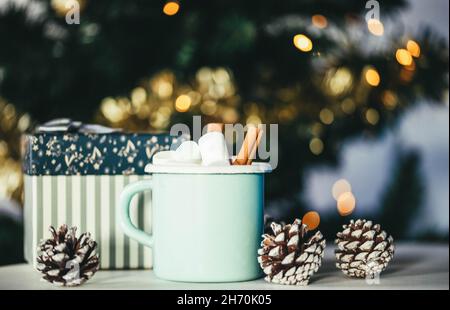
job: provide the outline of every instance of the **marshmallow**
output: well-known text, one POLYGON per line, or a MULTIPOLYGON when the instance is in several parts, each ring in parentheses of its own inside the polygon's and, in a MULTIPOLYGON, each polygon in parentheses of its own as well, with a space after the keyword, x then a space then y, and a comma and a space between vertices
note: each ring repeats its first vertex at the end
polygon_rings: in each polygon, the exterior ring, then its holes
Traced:
POLYGON ((201 155, 199 147, 197 143, 193 141, 185 141, 177 148, 174 155, 174 159, 176 162, 185 163, 200 164, 202 160, 202 155, 201 155))
POLYGON ((198 145, 200 149, 202 161, 202 164, 208 166, 226 165, 230 165, 228 152, 224 135, 220 132, 216 131, 212 131, 205 134, 199 139, 198 145))
POLYGON ((173 162, 174 160, 175 155, 175 151, 161 151, 154 154, 152 159, 154 165, 169 164, 173 162))

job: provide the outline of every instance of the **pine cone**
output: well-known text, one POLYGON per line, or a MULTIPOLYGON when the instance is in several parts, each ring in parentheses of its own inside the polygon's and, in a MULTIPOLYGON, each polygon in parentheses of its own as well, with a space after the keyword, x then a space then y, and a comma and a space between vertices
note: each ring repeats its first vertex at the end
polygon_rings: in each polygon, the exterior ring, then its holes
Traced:
POLYGON ((381 230, 380 224, 374 225, 369 221, 359 219, 355 221, 352 219, 348 225, 343 225, 343 231, 337 233, 337 238, 334 242, 339 246, 335 251, 337 262, 336 267, 342 270, 348 276, 360 278, 373 277, 378 274, 386 268, 389 262, 393 257, 394 253, 393 236, 388 236, 386 232, 381 230))
POLYGON ((41 241, 38 249, 37 268, 43 275, 43 279, 51 283, 62 286, 76 286, 81 284, 90 279, 99 268, 99 258, 95 251, 98 243, 91 239, 90 233, 83 233, 77 240, 76 233, 76 226, 69 229, 64 223, 57 232, 53 226, 49 228, 53 238, 41 241))
POLYGON ((306 225, 301 224, 301 220, 296 219, 293 224, 283 225, 272 223, 271 225, 274 235, 264 234, 260 249, 258 251, 258 262, 266 275, 265 280, 274 283, 292 285, 307 285, 312 274, 317 271, 320 266, 324 254, 325 240, 319 230, 314 234, 308 232, 306 225))
MULTIPOLYGON (((275 220, 275 218, 267 214, 264 214, 264 233, 266 234, 270 234, 272 230, 272 224, 275 220)), ((285 222, 281 221, 279 221, 279 224, 283 226, 285 225, 285 222)))

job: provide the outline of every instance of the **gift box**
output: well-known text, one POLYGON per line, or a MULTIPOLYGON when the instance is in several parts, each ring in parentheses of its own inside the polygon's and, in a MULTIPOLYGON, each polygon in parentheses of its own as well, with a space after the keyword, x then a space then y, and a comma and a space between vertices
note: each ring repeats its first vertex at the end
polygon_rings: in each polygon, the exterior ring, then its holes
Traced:
MULTIPOLYGON (((78 227, 78 233, 89 231, 97 242, 102 269, 127 269, 148 268, 152 266, 152 250, 139 244, 123 234, 116 211, 119 205, 119 197, 125 185, 150 176, 144 174, 144 168, 156 152, 169 149, 171 145, 181 143, 185 137, 172 137, 167 134, 125 133, 99 126, 91 126, 65 120, 39 127, 37 131, 24 137, 23 145, 24 149, 23 164, 25 189, 24 210, 24 245, 25 259, 29 262, 36 263, 37 247, 41 239, 49 237, 48 226, 58 226, 64 223, 78 227)), ((135 225, 151 234, 151 193, 145 193, 134 197, 131 213, 135 225)))

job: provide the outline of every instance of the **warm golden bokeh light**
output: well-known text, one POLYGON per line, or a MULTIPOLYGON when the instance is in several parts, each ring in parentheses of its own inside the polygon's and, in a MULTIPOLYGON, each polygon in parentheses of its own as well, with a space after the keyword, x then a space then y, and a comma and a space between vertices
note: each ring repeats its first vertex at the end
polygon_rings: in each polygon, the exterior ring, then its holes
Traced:
POLYGON ((180 8, 180 6, 178 2, 174 1, 169 1, 164 5, 163 10, 164 14, 171 16, 177 14, 180 8))
POLYGON ((303 216, 302 220, 302 224, 304 224, 307 226, 308 230, 313 230, 317 228, 319 226, 320 222, 320 217, 317 211, 309 211, 303 216))
POLYGON ((381 80, 380 76, 377 70, 373 68, 371 68, 366 70, 365 75, 366 82, 370 85, 375 87, 379 85, 381 80))
POLYGON ((325 108, 321 110, 319 114, 319 117, 323 124, 330 125, 334 120, 334 114, 330 109, 326 108, 325 108))
POLYGON ((142 87, 138 87, 134 89, 133 90, 131 94, 131 100, 132 104, 135 108, 139 108, 145 103, 147 96, 146 90, 142 87))
POLYGON ((339 179, 333 184, 332 191, 332 195, 335 200, 338 200, 340 196, 344 193, 349 192, 352 190, 351 185, 347 180, 343 179, 339 179))
POLYGON ((178 112, 184 112, 188 111, 190 107, 192 102, 191 99, 188 95, 181 95, 176 99, 175 103, 175 107, 178 112))
POLYGON ((382 36, 384 33, 384 26, 382 22, 377 19, 370 19, 367 23, 368 30, 374 35, 378 36, 382 36))
POLYGON ((372 108, 370 108, 366 111, 365 116, 365 117, 368 123, 372 125, 376 125, 378 123, 380 116, 378 111, 372 108))
POLYGON ((414 76, 414 72, 413 70, 409 70, 407 67, 403 67, 400 72, 400 76, 399 76, 401 81, 405 83, 411 82, 414 76))
POLYGON ((325 16, 318 14, 312 16, 312 24, 316 27, 320 29, 326 28, 328 24, 327 18, 325 16))
POLYGON ((109 97, 107 98, 106 98, 102 101, 100 109, 102 113, 107 119, 113 123, 115 123, 119 122, 123 120, 125 116, 126 108, 119 102, 114 99, 114 98, 109 97))
POLYGON ((354 211, 356 204, 356 200, 354 196, 351 192, 345 192, 338 197, 337 204, 337 209, 339 213, 341 216, 345 216, 349 215, 354 211))
POLYGON ((295 47, 304 52, 308 52, 312 50, 313 46, 312 42, 306 35, 300 34, 294 35, 293 42, 295 46, 295 47))
POLYGON ((239 115, 236 109, 232 108, 226 108, 223 113, 222 116, 223 121, 226 123, 234 123, 238 121, 239 117, 239 115))
POLYGON ((409 66, 411 65, 413 60, 411 55, 409 51, 405 49, 398 49, 396 52, 396 58, 399 63, 404 66, 409 66))
POLYGON ((322 133, 323 129, 323 125, 321 123, 317 122, 315 123, 311 126, 310 130, 312 134, 312 135, 317 136, 318 136, 322 133))
POLYGON ((170 98, 173 94, 173 91, 174 85, 173 85, 175 77, 172 72, 161 72, 151 79, 150 83, 150 87, 153 93, 158 94, 156 95, 162 99, 166 99, 170 98))
POLYGON ((315 155, 320 155, 323 151, 324 145, 321 139, 319 138, 315 138, 311 139, 309 146, 311 152, 315 155))
POLYGON ((331 94, 336 95, 340 95, 345 92, 349 90, 353 83, 353 77, 349 69, 345 68, 346 67, 341 67, 335 71, 331 70, 327 73, 327 77, 326 77, 329 90, 331 94))
POLYGON ((51 3, 50 1, 52 7, 59 16, 64 16, 71 10, 75 9, 76 7, 74 2, 77 2, 77 4, 81 12, 85 8, 86 4, 86 0, 51 0, 51 3))
POLYGON ((0 140, 0 157, 6 157, 6 156, 8 153, 8 146, 5 141, 0 140))
POLYGON ((342 111, 347 114, 351 114, 355 111, 356 107, 355 103, 352 98, 347 98, 342 101, 341 106, 342 111))
POLYGON ((206 115, 213 115, 217 110, 217 104, 215 101, 211 100, 206 100, 201 104, 200 108, 201 112, 206 115))
POLYGON ((262 123, 261 119, 258 115, 254 114, 249 116, 248 117, 246 120, 246 124, 253 124, 257 125, 262 123))
POLYGON ((382 101, 386 109, 393 110, 397 105, 398 99, 396 95, 391 91, 387 90, 383 92, 382 97, 382 101))
POLYGON ((409 40, 407 43, 406 47, 409 52, 412 56, 417 58, 420 56, 421 50, 419 44, 413 40, 409 40))

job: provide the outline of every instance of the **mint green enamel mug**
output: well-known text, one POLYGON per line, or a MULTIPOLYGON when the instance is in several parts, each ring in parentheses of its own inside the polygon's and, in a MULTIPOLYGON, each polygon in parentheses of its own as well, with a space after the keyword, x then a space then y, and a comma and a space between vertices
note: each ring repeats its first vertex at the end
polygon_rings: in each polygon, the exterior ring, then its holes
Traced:
POLYGON ((145 171, 152 174, 152 180, 143 180, 127 185, 122 193, 119 210, 123 229, 128 236, 153 249, 153 265, 155 275, 159 278, 176 281, 199 282, 220 282, 243 281, 257 278, 262 275, 257 259, 257 253, 263 231, 264 185, 264 174, 270 171, 270 165, 263 163, 255 163, 250 166, 209 167, 195 166, 184 167, 148 165, 145 171), (142 191, 152 191, 152 236, 133 226, 130 217, 130 204, 132 197, 142 191))

